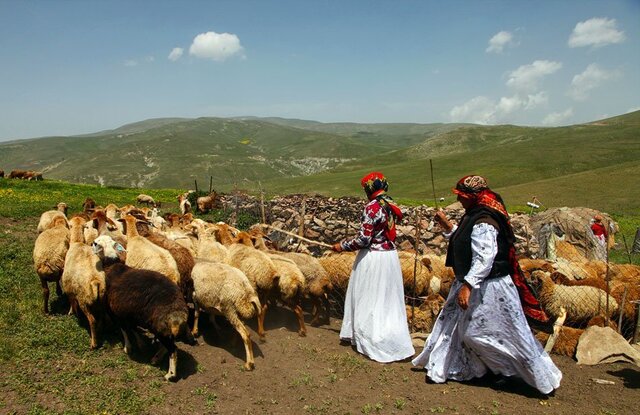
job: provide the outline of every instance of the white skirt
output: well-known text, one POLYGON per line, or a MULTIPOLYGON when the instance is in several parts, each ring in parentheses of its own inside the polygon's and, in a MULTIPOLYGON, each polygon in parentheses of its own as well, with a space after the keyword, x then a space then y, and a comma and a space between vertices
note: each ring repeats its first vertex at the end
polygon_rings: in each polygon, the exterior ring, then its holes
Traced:
POLYGON ((428 377, 436 383, 443 383, 448 379, 463 381, 482 376, 489 370, 495 374, 518 377, 541 392, 547 394, 558 388, 562 377, 561 373, 533 335, 526 321, 515 286, 510 276, 484 280, 478 289, 472 289, 467 311, 462 309, 457 304, 458 291, 462 285, 458 280, 453 284, 446 302, 427 341, 423 350, 412 362, 414 365, 426 368, 428 377))
POLYGON ((340 338, 356 346, 357 350, 371 359, 383 363, 402 360, 415 355, 408 327, 404 298, 403 280, 397 251, 371 251, 367 249, 361 249, 356 258, 350 278, 345 299, 344 316, 340 333, 340 338))

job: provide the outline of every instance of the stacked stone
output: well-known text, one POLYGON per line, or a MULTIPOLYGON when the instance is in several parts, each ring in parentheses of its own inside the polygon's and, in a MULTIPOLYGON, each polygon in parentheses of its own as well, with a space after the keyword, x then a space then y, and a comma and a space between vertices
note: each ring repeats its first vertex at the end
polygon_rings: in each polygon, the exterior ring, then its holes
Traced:
MULTIPOLYGON (((362 213, 366 202, 363 198, 348 197, 336 198, 314 195, 295 194, 284 196, 280 196, 264 202, 264 207, 267 223, 277 228, 300 235, 314 241, 331 244, 346 238, 355 236, 359 230, 362 213)), ((416 246, 417 228, 419 232, 417 247, 419 252, 443 255, 446 251, 447 243, 439 226, 432 221, 436 209, 423 205, 418 206, 400 206, 404 216, 403 220, 397 224, 397 244, 400 250, 413 250, 416 246)), ((516 246, 518 254, 530 256, 538 252, 537 242, 529 224, 529 216, 525 214, 514 214, 510 219, 517 237, 516 246)), ((237 206, 238 211, 249 212, 260 219, 261 215, 260 198, 241 193, 220 195, 220 199, 224 208, 232 211, 237 206)), ((305 252, 320 256, 327 248, 304 242, 280 232, 274 231, 268 234, 279 250, 305 252)), ((448 217, 455 222, 459 221, 464 211, 458 203, 443 208, 448 217)))

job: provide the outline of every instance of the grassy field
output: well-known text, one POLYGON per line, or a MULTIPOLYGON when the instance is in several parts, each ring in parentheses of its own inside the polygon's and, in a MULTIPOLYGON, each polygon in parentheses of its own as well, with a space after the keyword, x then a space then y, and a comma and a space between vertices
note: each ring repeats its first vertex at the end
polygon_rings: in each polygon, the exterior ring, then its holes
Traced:
MULTIPOLYGON (((137 194, 146 193, 165 204, 169 210, 176 210, 175 196, 181 190, 173 189, 132 189, 70 184, 56 181, 30 182, 11 180, 0 180, 0 333, 0 371, 4 374, 0 379, 0 413, 54 414, 126 414, 147 413, 149 408, 163 406, 170 397, 167 387, 162 381, 163 369, 130 359, 122 353, 118 333, 106 331, 103 344, 97 351, 89 351, 86 324, 66 314, 68 305, 52 291, 51 302, 55 316, 46 317, 41 314, 41 290, 33 268, 31 256, 36 235, 35 229, 39 215, 60 201, 66 201, 72 213, 79 211, 85 198, 90 195, 98 204, 116 203, 120 205, 134 202, 137 194)), ((215 407, 218 396, 205 386, 199 386, 188 392, 189 402, 201 411, 215 407)), ((640 224, 640 215, 615 215, 628 242, 632 243, 635 230, 640 224)), ((611 257, 618 262, 626 262, 627 254, 619 249, 611 257)), ((415 205, 420 200, 405 200, 415 205)), ((638 254, 631 259, 638 264, 638 254)), ((195 371, 207 370, 199 365, 195 371)))

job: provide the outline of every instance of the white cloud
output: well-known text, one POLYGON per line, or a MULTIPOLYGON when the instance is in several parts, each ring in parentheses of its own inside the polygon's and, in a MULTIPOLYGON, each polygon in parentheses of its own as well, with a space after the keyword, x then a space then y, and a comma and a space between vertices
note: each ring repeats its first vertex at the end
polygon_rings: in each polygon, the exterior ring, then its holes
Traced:
POLYGON ((636 107, 635 107, 628 109, 626 113, 632 113, 630 112, 640 111, 640 106, 636 107))
POLYGON ((168 59, 175 62, 176 61, 182 56, 184 51, 183 48, 176 47, 172 49, 172 50, 168 56, 168 59))
POLYGON ((145 57, 145 61, 151 63, 155 61, 155 57, 150 55, 145 57))
POLYGON ((524 107, 527 110, 535 108, 548 103, 548 95, 545 91, 541 91, 536 94, 531 95, 531 94, 528 95, 524 107))
POLYGON ((548 101, 548 95, 544 90, 536 94, 522 95, 516 94, 509 97, 501 97, 497 103, 491 99, 481 96, 474 98, 459 106, 455 106, 449 113, 452 122, 468 122, 480 124, 493 124, 509 122, 513 119, 512 115, 520 111, 527 111, 547 103, 548 101))
POLYGON ((135 60, 127 60, 124 62, 124 66, 130 67, 134 67, 138 65, 138 62, 135 60))
POLYGON ((544 60, 535 60, 532 64, 520 66, 519 68, 509 74, 509 78, 506 85, 518 91, 526 92, 535 91, 538 89, 538 85, 541 79, 545 76, 552 74, 562 68, 562 63, 544 60))
POLYGON ((569 108, 562 112, 557 112, 548 114, 542 121, 542 125, 548 125, 553 126, 561 124, 568 119, 573 116, 573 108, 569 108))
POLYGON ((568 41, 568 45, 573 48, 577 47, 592 46, 596 48, 610 44, 621 43, 626 39, 625 33, 617 29, 615 19, 599 18, 593 18, 582 22, 577 23, 568 41))
POLYGON ((586 68, 584 72, 574 76, 572 80, 570 89, 568 93, 570 97, 571 97, 577 101, 584 101, 588 98, 588 94, 592 89, 596 88, 606 81, 620 76, 620 72, 616 70, 609 71, 601 68, 596 64, 592 63, 586 68))
POLYGON ((234 34, 224 33, 207 32, 199 34, 195 37, 191 46, 190 45, 189 53, 199 58, 210 59, 216 61, 223 61, 230 57, 237 55, 242 56, 243 48, 238 37, 234 34))
POLYGON ((450 112, 451 122, 467 122, 481 124, 490 124, 495 122, 495 109, 496 105, 494 101, 482 96, 478 96, 459 106, 454 106, 450 112))
POLYGON ((485 51, 488 53, 502 53, 506 46, 511 46, 515 45, 512 34, 507 31, 500 31, 492 37, 489 41, 489 45, 485 51))

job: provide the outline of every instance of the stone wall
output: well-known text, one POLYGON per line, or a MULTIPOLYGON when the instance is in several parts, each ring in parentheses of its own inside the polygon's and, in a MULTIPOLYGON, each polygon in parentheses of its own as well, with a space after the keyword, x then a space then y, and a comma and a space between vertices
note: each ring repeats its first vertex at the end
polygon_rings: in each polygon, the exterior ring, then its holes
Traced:
MULTIPOLYGON (((266 222, 278 228, 301 235, 310 240, 331 244, 346 238, 355 236, 359 229, 362 212, 366 203, 365 199, 351 197, 333 198, 316 195, 307 195, 295 194, 275 198, 264 202, 266 222)), ((433 218, 435 209, 424 205, 410 207, 400 206, 404 214, 403 220, 397 224, 397 244, 400 250, 413 250, 416 239, 416 228, 419 229, 418 251, 422 253, 434 253, 440 255, 445 254, 447 243, 438 225, 434 225, 433 218)), ((538 251, 538 245, 529 223, 529 215, 516 213, 511 215, 511 220, 517 240, 516 247, 519 255, 533 257, 538 251)), ((244 194, 219 195, 225 209, 249 213, 261 219, 261 199, 244 194)), ((279 249, 285 251, 309 252, 315 255, 321 255, 327 248, 305 242, 277 231, 271 231, 269 236, 279 249)), ((459 204, 444 207, 445 212, 452 221, 458 221, 464 212, 459 204)))

